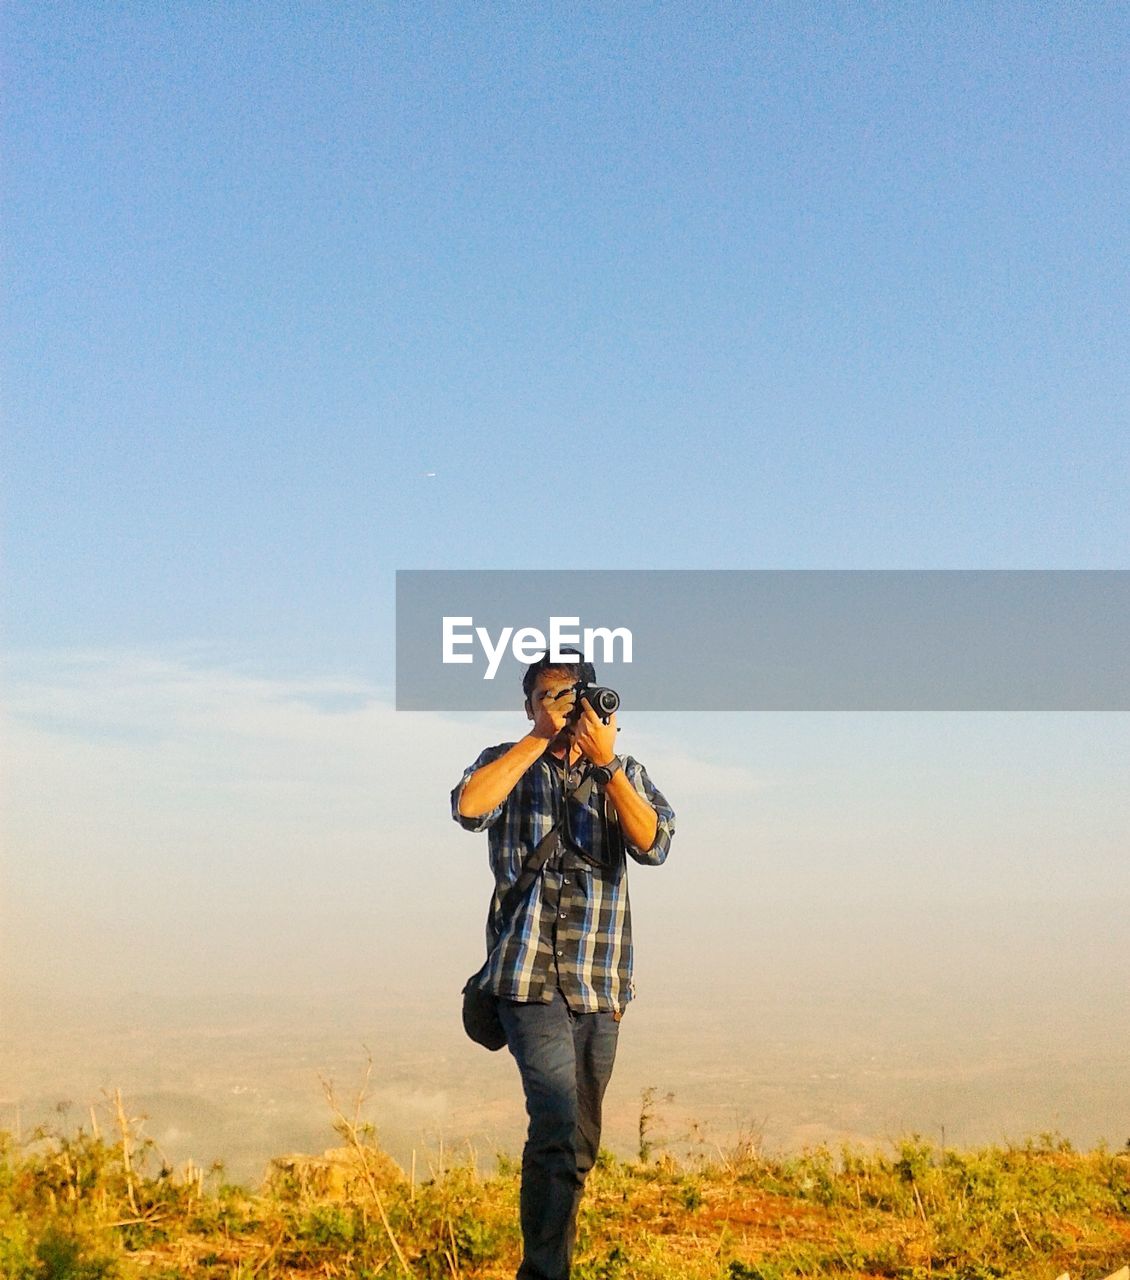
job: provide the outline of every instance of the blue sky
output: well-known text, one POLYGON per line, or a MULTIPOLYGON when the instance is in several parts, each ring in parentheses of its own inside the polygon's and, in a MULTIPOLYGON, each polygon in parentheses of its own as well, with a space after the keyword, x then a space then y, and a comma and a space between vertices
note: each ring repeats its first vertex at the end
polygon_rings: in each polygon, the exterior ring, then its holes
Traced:
MULTIPOLYGON (((438 917, 449 945, 426 980, 454 992, 481 946, 486 851, 447 820, 447 790, 483 744, 521 731, 522 719, 397 716, 390 709, 394 571, 409 568, 1125 568, 1128 541, 1127 8, 1113 5, 52 4, 5 6, 4 641, 9 654, 8 969, 23 982, 75 987, 348 981, 362 952, 382 981, 419 983, 418 956, 404 942, 438 917), (426 851, 448 891, 438 905, 414 858, 426 851)), ((673 972, 740 971, 765 926, 803 939, 788 965, 812 964, 817 985, 856 963, 929 985, 946 971, 975 994, 983 971, 1059 976, 1065 1008, 1084 980, 1105 992, 1110 966, 1095 941, 1128 901, 1128 716, 630 718, 624 734, 681 815, 671 866, 638 884, 641 950, 673 972), (997 941, 1001 905, 1083 903, 1055 941, 1018 923, 997 941), (963 947, 960 920, 977 900, 993 959, 963 947), (888 925, 900 929, 897 954, 874 950, 888 925), (844 908, 869 900, 866 927, 844 908)))
POLYGON ((13 647, 195 646, 273 668, 388 678, 392 572, 405 567, 1123 567, 1128 539, 1126 67, 1130 28, 1124 7, 771 5, 455 6, 15 5, 7 8, 7 637, 13 647))

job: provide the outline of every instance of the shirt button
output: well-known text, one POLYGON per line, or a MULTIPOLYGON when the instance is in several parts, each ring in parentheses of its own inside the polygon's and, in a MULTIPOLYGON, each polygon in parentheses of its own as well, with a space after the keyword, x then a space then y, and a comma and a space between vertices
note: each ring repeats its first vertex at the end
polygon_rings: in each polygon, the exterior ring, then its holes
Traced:
POLYGON ((556 954, 560 957, 560 956, 564 955, 562 950, 558 950, 556 954))
POLYGON ((559 918, 562 919, 566 919, 566 913, 563 912, 559 914, 559 918))
POLYGON ((569 880, 566 878, 563 879, 563 884, 567 885, 568 883, 569 885, 569 880))

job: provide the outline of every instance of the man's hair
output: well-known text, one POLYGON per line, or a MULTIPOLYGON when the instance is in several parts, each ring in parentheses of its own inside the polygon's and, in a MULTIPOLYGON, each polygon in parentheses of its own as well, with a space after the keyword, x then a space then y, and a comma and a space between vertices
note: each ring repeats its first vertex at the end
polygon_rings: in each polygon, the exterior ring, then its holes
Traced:
POLYGON ((577 679, 595 684, 595 672, 592 664, 587 662, 582 654, 573 649, 560 649, 560 654, 576 655, 576 662, 553 661, 549 650, 528 667, 523 679, 522 686, 526 702, 530 701, 539 674, 546 671, 575 673, 577 679))

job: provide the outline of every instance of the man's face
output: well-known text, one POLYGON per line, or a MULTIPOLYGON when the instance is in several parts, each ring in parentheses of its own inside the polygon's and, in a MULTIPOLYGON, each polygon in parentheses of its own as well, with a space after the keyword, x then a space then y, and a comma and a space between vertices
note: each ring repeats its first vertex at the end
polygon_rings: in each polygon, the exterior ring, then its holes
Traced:
MULTIPOLYGON (((527 715, 530 720, 535 720, 538 702, 558 695, 572 689, 578 678, 577 673, 567 668, 548 668, 538 673, 527 709, 527 715)), ((564 742, 571 731, 569 727, 564 727, 553 741, 557 746, 564 742)), ((564 708, 568 703, 568 698, 561 698, 561 704, 564 708)))

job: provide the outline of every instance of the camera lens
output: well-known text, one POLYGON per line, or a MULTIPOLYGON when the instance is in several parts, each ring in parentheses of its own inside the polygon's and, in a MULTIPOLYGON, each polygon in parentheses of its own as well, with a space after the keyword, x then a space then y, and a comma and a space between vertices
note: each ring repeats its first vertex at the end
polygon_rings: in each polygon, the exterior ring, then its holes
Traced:
POLYGON ((613 689, 602 687, 592 691, 592 704, 597 713, 603 716, 610 716, 616 712, 620 703, 620 697, 613 689))

